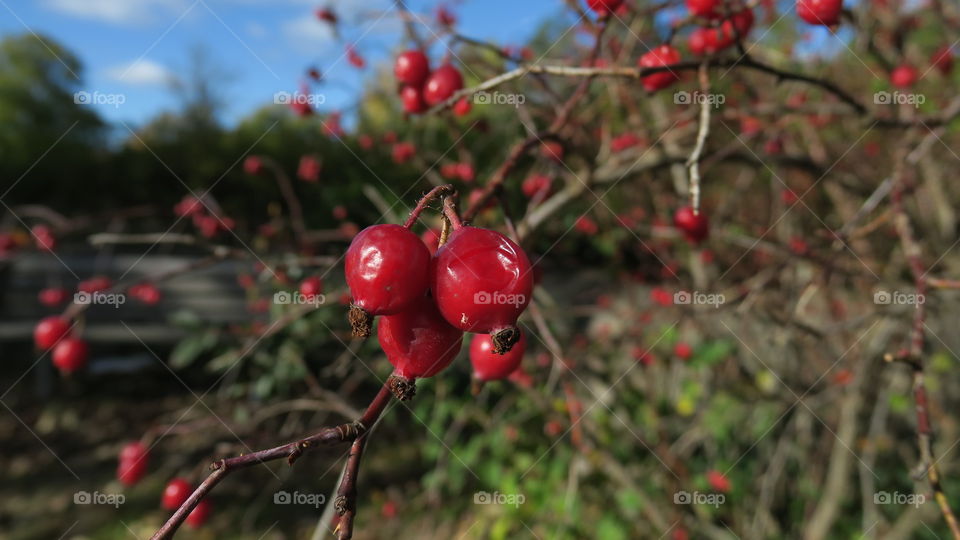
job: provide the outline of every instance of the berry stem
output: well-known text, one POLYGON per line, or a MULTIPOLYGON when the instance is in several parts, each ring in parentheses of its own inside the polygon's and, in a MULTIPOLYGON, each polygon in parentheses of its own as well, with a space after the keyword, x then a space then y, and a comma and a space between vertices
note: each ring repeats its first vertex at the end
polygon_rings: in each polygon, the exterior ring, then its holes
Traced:
POLYGON ((368 435, 364 434, 355 439, 352 445, 345 471, 338 490, 335 505, 337 512, 341 516, 337 528, 338 540, 348 540, 352 537, 353 527, 353 520, 356 513, 357 479, 359 472, 359 467, 366 441, 368 435))
POLYGON ((404 226, 409 229, 415 224, 420 215, 429 204, 430 202, 439 197, 457 193, 451 184, 447 184, 435 187, 425 194, 420 200, 416 206, 411 212, 407 220, 405 221, 404 226))
POLYGON ((171 538, 190 513, 211 490, 226 476, 236 470, 247 468, 270 461, 285 459, 291 465, 306 451, 322 446, 334 445, 349 441, 355 441, 363 436, 378 420, 392 396, 389 386, 385 383, 373 399, 359 420, 332 427, 327 427, 312 435, 296 441, 272 448, 220 460, 210 465, 213 471, 194 491, 154 535, 150 540, 158 540, 171 538))
POLYGON ((457 207, 457 201, 458 197, 455 191, 454 193, 444 198, 443 205, 443 215, 449 222, 453 230, 457 230, 463 226, 457 207))

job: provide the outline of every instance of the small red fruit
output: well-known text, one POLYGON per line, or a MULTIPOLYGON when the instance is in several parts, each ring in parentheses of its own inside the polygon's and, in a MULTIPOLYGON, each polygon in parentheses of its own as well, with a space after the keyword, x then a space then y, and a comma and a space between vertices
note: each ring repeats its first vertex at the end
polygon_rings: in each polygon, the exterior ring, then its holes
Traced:
POLYGON ((431 289, 440 311, 449 323, 465 331, 491 334, 497 353, 507 352, 520 338, 520 332, 516 325, 517 319, 530 301, 533 288, 533 274, 529 260, 521 248, 507 237, 495 231, 467 226, 454 229, 445 245, 437 251, 431 271, 431 289))
POLYGON ((456 92, 463 88, 464 82, 461 74, 456 68, 449 64, 445 64, 441 66, 430 75, 425 83, 423 93, 424 99, 428 105, 434 106, 448 99, 456 92))
POLYGON ((52 229, 46 225, 41 224, 35 226, 31 229, 31 233, 34 238, 37 248, 43 251, 54 251, 57 242, 52 229))
POLYGON ((549 196, 552 185, 552 181, 550 177, 542 174, 533 174, 525 179, 521 186, 522 191, 526 197, 533 199, 538 197, 542 200, 549 196))
POLYGON ((909 88, 915 84, 919 77, 918 71, 912 66, 908 64, 901 64, 892 71, 890 76, 891 84, 898 88, 905 89, 909 88))
POLYGON ((378 315, 393 315, 406 310, 425 294, 429 284, 430 252, 418 236, 408 229, 398 225, 387 224, 368 227, 359 233, 353 240, 346 253, 345 260, 346 281, 354 300, 349 313, 355 336, 365 337, 370 336, 372 317, 378 315))
POLYGON ((301 157, 298 167, 297 174, 299 179, 306 182, 315 183, 319 181, 322 168, 320 160, 313 156, 306 155, 301 157))
POLYGON ((952 71, 954 59, 951 47, 949 45, 945 45, 934 52, 931 58, 931 64, 939 70, 943 75, 947 75, 952 71))
POLYGON ((58 316, 49 316, 39 321, 35 328, 33 336, 36 347, 41 350, 48 350, 58 343, 60 340, 69 335, 70 331, 70 322, 58 316))
POLYGON ((720 4, 720 0, 686 0, 686 5, 688 10, 692 15, 707 18, 715 18, 719 15, 717 11, 720 4))
POLYGON ((156 305, 161 300, 161 294, 158 288, 151 283, 143 283, 132 286, 129 290, 130 295, 147 305, 156 305))
POLYGON ((64 288, 47 288, 41 290, 38 294, 38 298, 41 304, 48 307, 55 307, 67 302, 69 298, 69 291, 64 288))
POLYGON ((398 142, 392 148, 392 158, 395 163, 400 164, 404 164, 412 158, 416 152, 416 148, 412 143, 406 142, 398 142))
POLYGON ((53 349, 52 356, 52 363, 63 373, 71 373, 82 368, 87 362, 89 354, 89 348, 87 344, 83 339, 69 337, 61 340, 53 349))
POLYGON ((251 175, 258 175, 262 173, 264 168, 262 159, 258 156, 248 156, 244 161, 243 168, 244 172, 251 175))
POLYGON ((186 523, 193 528, 200 528, 207 520, 212 510, 212 504, 209 500, 205 499, 199 502, 186 518, 186 523))
POLYGON ((812 25, 835 26, 839 21, 842 10, 842 0, 797 0, 796 7, 797 16, 806 22, 812 25))
MULTIPOLYGON (((642 55, 638 63, 641 68, 645 68, 667 66, 678 63, 681 58, 679 51, 670 45, 662 45, 642 55)), ((649 75, 642 78, 643 86, 647 91, 652 92, 667 87, 675 81, 679 79, 679 74, 668 70, 649 75)))
POLYGON ((329 8, 321 8, 316 11, 316 15, 319 20, 332 24, 336 24, 338 20, 337 16, 333 10, 329 8))
POLYGON ((431 377, 446 368, 458 354, 461 346, 463 332, 449 324, 439 312, 433 299, 423 294, 402 312, 382 317, 378 326, 378 338, 380 345, 390 362, 395 368, 395 376, 391 383, 394 393, 402 400, 412 397, 412 379, 431 377))
POLYGON ((127 486, 131 486, 137 483, 145 474, 147 470, 148 460, 148 448, 142 443, 138 441, 126 444, 121 450, 119 454, 117 473, 117 477, 120 482, 127 486))
POLYGON ((697 27, 691 33, 688 38, 688 47, 691 53, 699 56, 710 53, 715 52, 712 48, 711 37, 708 35, 713 31, 709 28, 697 27))
POLYGON ((692 243, 697 244, 701 242, 707 238, 709 234, 709 226, 708 219, 702 211, 695 214, 693 210, 690 206, 684 206, 676 211, 673 220, 675 226, 680 229, 688 241, 692 243))
POLYGON ((674 354, 679 358, 683 360, 688 360, 692 356, 693 350, 692 346, 684 342, 678 342, 674 347, 674 354))
POLYGON ((176 510, 187 500, 193 491, 191 485, 184 478, 175 478, 170 480, 163 491, 161 503, 162 507, 167 510, 176 510))
POLYGON ((453 107, 453 111, 456 116, 464 116, 468 114, 472 110, 472 106, 468 98, 465 97, 460 99, 455 103, 453 107))
POLYGON ((405 85, 400 92, 400 97, 404 111, 410 114, 418 114, 427 110, 427 106, 423 98, 423 94, 419 87, 410 85, 405 85))
POLYGON ((544 142, 541 146, 541 155, 558 163, 562 163, 565 153, 564 146, 559 141, 553 140, 544 142))
POLYGON ((492 351, 494 347, 491 337, 487 334, 476 334, 472 339, 470 349, 470 358, 473 369, 473 376, 480 381, 505 380, 521 363, 526 347, 526 335, 522 332, 519 340, 510 351, 503 354, 496 354, 492 351))
POLYGON ((419 50, 409 50, 400 54, 397 58, 394 65, 394 73, 397 80, 402 84, 419 88, 424 82, 430 74, 429 62, 425 54, 419 50))
POLYGON ((321 278, 317 276, 312 276, 305 279, 300 283, 299 290, 300 294, 306 297, 314 297, 322 293, 323 289, 323 282, 321 278))
POLYGON ((623 0, 587 0, 587 6, 599 16, 607 16, 620 8, 623 3, 623 0))
POLYGON ((708 483, 714 490, 725 493, 731 489, 731 482, 727 479, 725 475, 715 470, 711 470, 707 472, 706 476, 708 483))

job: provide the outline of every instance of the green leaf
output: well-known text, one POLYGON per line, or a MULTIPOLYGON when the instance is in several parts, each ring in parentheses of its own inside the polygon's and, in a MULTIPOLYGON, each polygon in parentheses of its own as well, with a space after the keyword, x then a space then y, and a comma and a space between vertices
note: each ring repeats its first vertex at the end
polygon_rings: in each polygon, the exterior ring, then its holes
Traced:
POLYGON ((172 368, 179 369, 186 367, 196 361, 199 356, 215 347, 218 341, 218 333, 212 330, 203 333, 188 337, 180 341, 174 348, 169 357, 169 363, 172 368))

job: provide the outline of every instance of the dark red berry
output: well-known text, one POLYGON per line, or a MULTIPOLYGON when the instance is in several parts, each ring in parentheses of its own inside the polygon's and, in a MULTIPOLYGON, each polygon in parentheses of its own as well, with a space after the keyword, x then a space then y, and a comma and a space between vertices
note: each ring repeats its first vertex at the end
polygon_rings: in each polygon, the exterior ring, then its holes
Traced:
POLYGON ((686 5, 688 10, 692 15, 707 18, 714 18, 718 16, 718 9, 720 6, 720 0, 686 0, 686 5))
POLYGON ((431 73, 424 86, 423 95, 424 99, 428 105, 433 106, 438 104, 450 98, 454 93, 463 88, 464 82, 461 73, 456 68, 449 64, 444 64, 431 73))
POLYGON ((431 297, 422 294, 415 303, 400 313, 382 317, 378 326, 378 338, 380 345, 390 362, 395 368, 395 375, 407 380, 430 377, 438 373, 451 363, 460 350, 463 332, 449 324, 441 315, 431 297))
POLYGON ((622 5, 624 0, 587 0, 588 7, 600 16, 606 16, 616 11, 622 5))
POLYGON ((797 16, 806 22, 812 25, 835 26, 839 21, 842 10, 842 0, 797 0, 796 7, 797 16))
POLYGON ((119 454, 117 474, 118 480, 126 486, 130 486, 136 484, 145 474, 147 470, 148 460, 148 448, 142 443, 138 441, 126 444, 121 450, 119 454))
POLYGON ((423 112, 428 108, 423 98, 423 93, 419 87, 410 85, 405 85, 400 92, 400 96, 403 108, 404 111, 410 114, 418 114, 423 112))
MULTIPOLYGON (((680 54, 678 50, 669 45, 662 45, 642 55, 638 63, 641 68, 659 67, 679 63, 681 58, 680 54)), ((675 81, 679 79, 679 74, 670 70, 666 70, 648 75, 642 78, 643 85, 646 90, 652 92, 667 87, 675 81)))
POLYGON ((182 478, 174 478, 168 482, 163 492, 161 502, 163 508, 169 510, 175 510, 181 506, 189 497, 193 490, 189 482, 182 478))
POLYGON ((454 114, 458 116, 464 116, 468 114, 472 110, 472 106, 468 98, 465 97, 460 99, 454 104, 453 109, 454 114))
POLYGON ((419 237, 408 229, 398 225, 387 224, 368 227, 357 235, 346 252, 345 261, 346 281, 352 295, 351 322, 358 337, 367 337, 370 333, 371 316, 396 314, 405 310, 424 295, 429 285, 430 252, 419 237))
POLYGON ((41 224, 35 226, 31 229, 31 233, 39 250, 46 251, 52 251, 56 248, 57 241, 52 229, 46 225, 41 224))
POLYGON ((695 214, 691 206, 684 206, 676 211, 673 220, 674 224, 684 235, 689 242, 696 244, 701 242, 707 238, 709 234, 709 226, 708 219, 702 211, 695 214))
POLYGON ((323 282, 321 278, 316 276, 312 276, 305 279, 300 283, 299 292, 306 297, 313 297, 322 293, 323 289, 323 282))
POLYGON ((430 74, 429 62, 425 54, 419 50, 409 50, 400 54, 397 58, 394 65, 394 73, 397 80, 402 84, 419 88, 424 82, 430 74))
POLYGON ((156 305, 161 300, 161 294, 158 288, 151 283, 143 283, 132 286, 129 290, 130 295, 146 305, 156 305))
POLYGON ((931 57, 931 64, 939 70, 942 74, 947 75, 952 71, 953 67, 954 59, 951 47, 949 45, 945 45, 935 51, 931 57))
POLYGON ((71 373, 80 369, 87 363, 89 352, 89 348, 87 344, 83 339, 69 337, 61 340, 53 349, 52 356, 52 363, 63 373, 71 373))
POLYGON ((189 514, 186 519, 186 523, 193 528, 199 528, 207 521, 212 510, 212 504, 209 500, 205 499, 198 503, 196 507, 189 514))
POLYGON ((244 161, 243 168, 245 173, 252 175, 259 175, 263 170, 263 164, 262 159, 258 156, 248 156, 244 161))
POLYGON ((497 354, 493 352, 494 347, 491 337, 487 334, 475 334, 471 342, 470 351, 470 358, 473 369, 473 376, 480 381, 505 380, 521 363, 526 347, 526 337, 522 331, 519 340, 509 351, 503 354, 497 354))
POLYGON ((35 326, 34 333, 34 341, 37 348, 41 350, 48 350, 69 334, 70 330, 70 322, 58 316, 50 316, 43 319, 35 326))
POLYGON ((451 232, 446 244, 437 251, 431 273, 431 288, 440 311, 449 323, 465 331, 492 334, 498 353, 507 352, 520 337, 516 321, 531 299, 534 278, 529 260, 521 248, 506 236, 491 230, 465 226, 451 232))

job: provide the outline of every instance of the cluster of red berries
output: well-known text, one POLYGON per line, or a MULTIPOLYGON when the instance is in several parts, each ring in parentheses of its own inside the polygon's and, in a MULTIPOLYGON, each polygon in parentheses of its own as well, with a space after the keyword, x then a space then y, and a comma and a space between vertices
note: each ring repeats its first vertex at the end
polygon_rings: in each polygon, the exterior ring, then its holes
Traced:
MULTIPOLYGON (((422 51, 414 49, 401 53, 396 59, 394 66, 394 74, 399 84, 399 93, 405 113, 418 114, 449 99, 453 94, 463 88, 464 82, 461 73, 449 63, 445 63, 431 72, 428 58, 422 51)), ((470 111, 469 102, 464 99, 458 102, 454 108, 457 115, 464 115, 470 111)))
MULTIPOLYGON (((122 447, 118 457, 117 478, 124 485, 130 487, 140 482, 148 471, 149 459, 149 450, 145 444, 139 441, 128 443, 122 447)), ((189 482, 182 478, 174 478, 167 483, 161 497, 161 506, 166 510, 173 511, 179 508, 189 497, 193 493, 193 488, 189 482)), ((193 509, 186 519, 186 523, 195 528, 199 527, 205 523, 212 510, 212 506, 208 499, 204 499, 193 509)))
POLYGON ((189 217, 194 225, 203 237, 208 238, 212 238, 221 232, 231 230, 235 227, 235 222, 232 218, 225 216, 218 216, 208 209, 199 198, 192 195, 187 195, 173 207, 175 214, 182 218, 189 217))
POLYGON ((748 7, 737 8, 725 5, 724 0, 687 0, 686 5, 690 14, 704 20, 706 24, 695 29, 688 38, 688 45, 692 53, 699 55, 712 54, 721 51, 731 46, 748 35, 754 24, 754 12, 748 7))
POLYGON ((515 369, 523 353, 523 337, 515 323, 529 302, 533 287, 533 275, 528 257, 517 244, 499 232, 454 223, 447 242, 432 255, 426 243, 407 228, 399 225, 376 225, 363 230, 354 239, 346 253, 345 272, 353 300, 349 317, 356 336, 370 336, 373 316, 381 316, 377 333, 381 347, 395 369, 394 391, 402 400, 409 396, 413 379, 433 376, 448 366, 459 352, 464 331, 478 334, 471 347, 475 371, 480 379, 503 378, 515 369))

